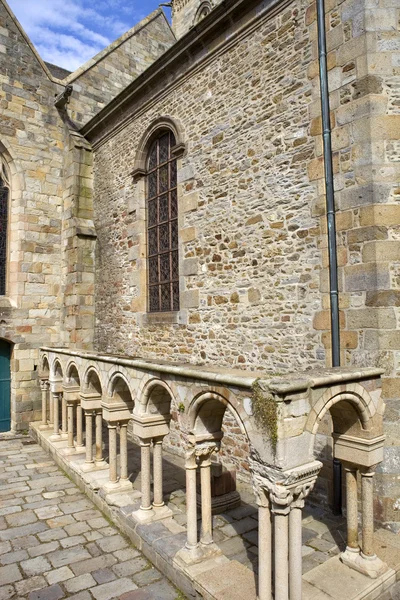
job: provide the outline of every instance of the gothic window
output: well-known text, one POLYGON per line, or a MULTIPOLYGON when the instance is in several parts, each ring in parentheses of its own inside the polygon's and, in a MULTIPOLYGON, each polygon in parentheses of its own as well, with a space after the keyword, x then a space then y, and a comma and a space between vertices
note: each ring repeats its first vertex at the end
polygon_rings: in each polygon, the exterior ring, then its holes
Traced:
POLYGON ((7 237, 8 215, 9 191, 9 187, 7 183, 4 167, 0 161, 0 296, 5 295, 6 293, 6 277, 7 255, 7 237))
POLYGON ((147 162, 147 232, 148 254, 148 304, 149 312, 163 312, 179 310, 179 271, 178 248, 178 218, 177 195, 177 162, 172 153, 172 148, 177 144, 172 131, 164 131, 153 143, 149 151, 147 162))

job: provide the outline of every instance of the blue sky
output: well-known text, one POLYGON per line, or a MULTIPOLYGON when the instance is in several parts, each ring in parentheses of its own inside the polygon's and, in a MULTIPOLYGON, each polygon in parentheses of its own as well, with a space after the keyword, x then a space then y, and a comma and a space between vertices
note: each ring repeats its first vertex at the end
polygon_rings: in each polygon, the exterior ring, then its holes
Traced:
POLYGON ((42 59, 72 71, 80 66, 158 7, 159 3, 167 0, 7 0, 11 8, 38 51, 42 59))

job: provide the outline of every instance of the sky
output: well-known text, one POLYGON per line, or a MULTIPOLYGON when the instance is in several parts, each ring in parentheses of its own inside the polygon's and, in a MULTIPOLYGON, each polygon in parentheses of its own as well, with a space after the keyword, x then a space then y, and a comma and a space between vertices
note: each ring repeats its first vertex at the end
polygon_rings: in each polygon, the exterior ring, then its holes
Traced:
POLYGON ((167 0, 8 0, 9 5, 36 48, 43 60, 72 71, 76 69, 132 27, 158 7, 159 3, 167 0))

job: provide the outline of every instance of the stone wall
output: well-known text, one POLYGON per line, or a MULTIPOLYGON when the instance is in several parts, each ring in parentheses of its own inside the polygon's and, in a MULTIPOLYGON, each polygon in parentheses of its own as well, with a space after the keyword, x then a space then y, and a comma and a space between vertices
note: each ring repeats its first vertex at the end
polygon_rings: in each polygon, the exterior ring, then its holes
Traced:
MULTIPOLYGON (((385 419, 386 444, 385 459, 377 479, 379 494, 376 509, 385 525, 396 530, 400 528, 398 467, 400 463, 399 406, 399 360, 400 340, 398 326, 400 315, 399 240, 400 209, 398 140, 400 131, 400 99, 398 82, 399 6, 395 0, 361 3, 354 0, 347 0, 343 3, 327 2, 327 34, 329 75, 337 215, 342 360, 342 364, 359 366, 376 365, 384 368, 383 395, 387 404, 385 419)), ((317 158, 309 164, 309 176, 317 185, 318 196, 313 203, 312 214, 320 217, 322 262, 320 287, 323 295, 323 311, 316 313, 313 324, 315 329, 320 330, 322 342, 330 355, 328 268, 321 130, 316 33, 316 8, 313 2, 308 9, 306 19, 313 42, 313 61, 307 71, 313 83, 313 101, 310 105, 311 134, 315 136, 317 158)))
POLYGON ((161 9, 155 12, 80 69, 70 75, 68 81, 73 80, 74 91, 68 112, 54 108, 54 97, 63 90, 67 80, 60 82, 54 78, 39 56, 6 3, 0 0, 0 157, 6 166, 11 188, 7 277, 7 296, 0 296, 0 336, 13 344, 11 369, 12 373, 12 428, 27 429, 29 421, 40 419, 40 396, 37 384, 38 349, 40 345, 61 343, 84 348, 91 347, 94 327, 94 278, 95 234, 93 226, 91 146, 75 131, 81 120, 87 120, 97 112, 172 44, 175 39, 161 9))
MULTIPOLYGON (((307 30, 304 26, 304 4, 298 2, 273 17, 260 19, 257 28, 195 71, 186 75, 169 90, 160 82, 163 93, 125 127, 95 150, 95 222, 98 238, 96 305, 96 345, 99 350, 195 362, 279 371, 303 365, 322 364, 325 356, 318 334, 311 326, 315 311, 320 309, 319 272, 321 256, 318 247, 319 221, 309 213, 315 193, 308 179, 307 164, 314 156, 313 138, 309 135, 308 106, 311 100, 311 89, 307 71, 311 56, 307 30), (142 182, 134 182, 131 175, 142 136, 160 115, 167 115, 178 123, 188 151, 178 164, 180 232, 181 309, 175 323, 155 322, 146 315, 146 241, 145 206, 142 182)), ((126 114, 120 110, 121 122, 126 114)))
POLYGON ((57 343, 61 326, 60 266, 61 260, 61 182, 64 148, 63 135, 53 103, 58 88, 48 77, 43 66, 4 4, 0 3, 0 152, 8 170, 10 182, 9 253, 6 296, 0 297, 0 336, 13 344, 12 361, 12 424, 14 428, 27 429, 30 420, 40 419, 40 392, 37 383, 38 348, 45 338, 51 343, 57 343))

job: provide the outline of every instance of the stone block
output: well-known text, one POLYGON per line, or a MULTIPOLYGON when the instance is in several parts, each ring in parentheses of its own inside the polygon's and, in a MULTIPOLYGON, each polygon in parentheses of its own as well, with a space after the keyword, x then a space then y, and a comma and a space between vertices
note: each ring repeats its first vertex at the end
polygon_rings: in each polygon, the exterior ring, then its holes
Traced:
POLYGON ((366 331, 365 336, 364 345, 367 350, 400 350, 400 331, 385 331, 373 330, 371 331, 366 331))
POLYGON ((390 290, 386 291, 382 290, 376 291, 367 291, 366 296, 366 306, 377 307, 391 307, 389 306, 400 307, 400 290, 390 290))
POLYGON ((395 329, 397 322, 395 312, 393 308, 367 308, 363 309, 361 308, 356 310, 348 310, 346 315, 347 317, 347 327, 350 329, 361 329, 365 328, 380 329, 395 329))
MULTIPOLYGON (((361 207, 378 203, 386 203, 390 197, 391 191, 391 185, 381 184, 371 184, 373 183, 363 186, 353 186, 347 189, 341 191, 338 195, 338 203, 340 210, 345 210, 357 207, 361 207)), ((364 222, 363 225, 368 224, 364 222)))
POLYGON ((180 300, 181 307, 182 309, 187 308, 197 308, 199 305, 199 290, 189 290, 181 293, 180 300))
POLYGON ((358 264, 344 267, 344 287, 347 292, 355 291, 376 290, 386 290, 390 288, 390 276, 388 264, 384 263, 374 264, 376 263, 369 263, 365 264, 358 264))
POLYGON ((196 258, 187 258, 182 261, 180 270, 182 275, 184 276, 188 276, 197 275, 198 271, 198 259, 196 258))
POLYGON ((191 193, 183 196, 180 201, 179 208, 182 213, 185 213, 193 211, 197 209, 199 200, 199 196, 198 192, 193 192, 191 193))
POLYGON ((364 262, 377 262, 400 261, 400 241, 394 241, 389 240, 385 241, 375 241, 366 243, 363 248, 362 257, 364 262))
POLYGON ((181 229, 179 233, 180 239, 183 243, 185 243, 193 241, 197 238, 197 232, 195 227, 188 227, 181 229))
MULTIPOLYGON (((384 377, 382 380, 382 398, 396 398, 396 402, 400 395, 400 377, 384 377)), ((386 417, 388 416, 388 412, 386 409, 386 417)), ((396 419, 400 418, 399 414, 396 419)))

